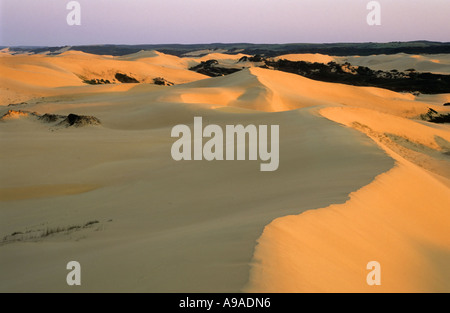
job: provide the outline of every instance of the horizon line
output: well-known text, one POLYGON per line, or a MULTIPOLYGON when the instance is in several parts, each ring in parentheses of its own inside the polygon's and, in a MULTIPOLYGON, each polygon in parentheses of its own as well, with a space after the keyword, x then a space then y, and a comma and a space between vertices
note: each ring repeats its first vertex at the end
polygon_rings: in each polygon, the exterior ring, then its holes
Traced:
POLYGON ((46 47, 50 48, 57 47, 69 47, 92 46, 173 46, 177 45, 180 46, 198 46, 221 45, 322 45, 345 44, 379 44, 402 43, 417 43, 422 42, 444 44, 450 44, 450 41, 419 40, 411 40, 409 41, 390 41, 380 42, 376 41, 356 42, 324 42, 320 43, 306 42, 299 42, 277 43, 261 43, 239 42, 223 42, 201 43, 141 43, 137 44, 121 43, 109 43, 87 44, 79 44, 71 45, 73 44, 53 45, 0 45, 0 47, 5 48, 39 48, 46 47))

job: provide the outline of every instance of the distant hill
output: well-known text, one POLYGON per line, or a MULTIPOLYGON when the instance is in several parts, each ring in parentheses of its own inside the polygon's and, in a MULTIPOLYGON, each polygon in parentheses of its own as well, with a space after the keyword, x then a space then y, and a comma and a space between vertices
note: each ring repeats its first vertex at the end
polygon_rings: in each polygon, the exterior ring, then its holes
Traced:
POLYGON ((19 53, 31 52, 32 53, 42 53, 47 52, 51 54, 58 54, 62 51, 72 50, 101 55, 107 55, 120 56, 134 53, 144 50, 157 50, 164 53, 179 56, 197 51, 205 51, 203 54, 210 52, 219 51, 223 53, 232 54, 242 53, 252 55, 260 54, 269 57, 273 57, 286 54, 307 53, 317 53, 338 56, 348 56, 359 55, 364 56, 376 54, 395 54, 399 53, 416 54, 438 54, 445 53, 450 54, 450 43, 423 41, 415 41, 411 42, 369 43, 340 43, 318 44, 294 43, 296 44, 249 44, 245 43, 225 44, 220 43, 208 44, 189 44, 185 45, 179 44, 145 45, 94 45, 63 47, 9 47, 11 51, 19 53))

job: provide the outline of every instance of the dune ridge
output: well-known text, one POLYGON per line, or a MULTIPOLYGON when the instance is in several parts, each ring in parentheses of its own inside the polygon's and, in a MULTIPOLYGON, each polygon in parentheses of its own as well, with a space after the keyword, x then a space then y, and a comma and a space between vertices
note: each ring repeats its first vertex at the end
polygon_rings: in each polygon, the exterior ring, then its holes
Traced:
MULTIPOLYGON (((379 176, 370 184, 350 195, 350 200, 341 205, 335 205, 294 216, 279 218, 266 227, 256 249, 250 282, 246 291, 251 292, 446 292, 450 289, 449 282, 450 272, 447 265, 450 260, 450 236, 448 232, 448 225, 450 214, 448 203, 450 180, 435 175, 410 162, 391 150, 376 138, 372 137, 396 162, 395 168, 379 176), (371 261, 380 262, 382 271, 382 285, 373 287, 366 283, 365 278, 368 273, 365 267, 371 261)), ((332 118, 338 122, 340 118, 332 118)))
POLYGON ((284 59, 292 61, 301 61, 315 63, 322 63, 326 64, 332 62, 343 64, 347 62, 355 66, 363 66, 368 67, 374 70, 379 70, 388 71, 393 70, 406 71, 412 69, 421 72, 430 72, 438 74, 450 74, 450 58, 448 54, 422 55, 417 55, 402 53, 387 55, 355 56, 342 57, 340 56, 332 56, 320 54, 296 54, 282 55, 275 58, 275 60, 279 60, 284 59))

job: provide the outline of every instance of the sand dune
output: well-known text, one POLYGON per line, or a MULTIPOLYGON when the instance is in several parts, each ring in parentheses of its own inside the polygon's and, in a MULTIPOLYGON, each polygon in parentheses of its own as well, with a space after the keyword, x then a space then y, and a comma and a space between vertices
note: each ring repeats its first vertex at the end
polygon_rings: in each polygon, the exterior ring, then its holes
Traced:
POLYGON ((345 57, 339 57, 335 59, 339 63, 349 62, 353 65, 366 66, 376 70, 380 70, 389 71, 395 69, 401 71, 405 71, 409 69, 414 69, 420 72, 429 72, 443 74, 450 74, 450 55, 446 54, 428 55, 413 55, 401 53, 400 54, 390 55, 363 56, 345 57))
POLYGON ((441 104, 449 95, 417 96, 380 89, 319 82, 296 75, 258 68, 250 68, 224 77, 210 78, 188 70, 189 66, 203 60, 218 59, 231 65, 240 57, 217 54, 180 58, 152 51, 120 57, 98 56, 69 51, 57 56, 40 55, 20 56, 0 55, 1 91, 0 117, 14 108, 15 112, 1 121, 0 191, 0 291, 74 291, 65 284, 65 266, 70 259, 80 261, 83 269, 83 283, 79 291, 195 292, 284 291, 448 291, 450 238, 447 230, 450 220, 448 202, 450 191, 448 158, 450 131, 449 126, 432 124, 416 119, 430 108, 449 113, 441 104), (182 123, 192 126, 194 116, 202 116, 205 123, 221 125, 280 125, 280 168, 275 173, 261 173, 258 162, 174 162, 170 156, 172 126, 182 123), (101 125, 81 127, 64 127, 39 121, 29 114, 19 114, 19 110, 39 113, 90 115, 99 119, 101 125), (117 70, 141 80, 142 84, 85 85, 80 77, 112 79, 117 70), (374 260, 382 264, 383 286, 371 289, 365 283, 367 262, 374 260), (157 86, 147 82, 159 75, 177 84, 171 87, 157 86), (6 106, 19 100, 27 103, 6 106))
POLYGON ((179 100, 190 103, 204 103, 212 105, 225 105, 270 112, 277 112, 318 105, 341 105, 374 109, 381 112, 407 117, 414 117, 427 112, 429 106, 442 111, 442 103, 438 106, 427 102, 416 101, 416 97, 411 94, 402 94, 383 89, 368 87, 359 87, 315 81, 298 75, 259 68, 250 68, 228 76, 194 82, 174 88, 168 95, 174 101, 179 100))
POLYGON ((301 61, 313 63, 322 63, 326 64, 330 62, 334 62, 336 61, 336 57, 320 54, 290 54, 286 55, 282 55, 275 58, 276 62, 278 60, 284 60, 282 59, 289 60, 295 62, 301 61))
POLYGON ((413 69, 419 72, 430 72, 438 74, 450 74, 450 55, 446 54, 414 55, 402 53, 389 55, 354 56, 342 57, 317 54, 295 54, 283 55, 275 58, 275 60, 284 59, 292 61, 301 61, 315 63, 322 63, 326 64, 330 62, 334 62, 342 64, 348 62, 356 66, 365 66, 375 70, 390 71, 395 69, 401 71, 413 69))
POLYGON ((186 70, 200 62, 194 62, 189 58, 181 58, 156 51, 140 51, 140 52, 115 58, 119 60, 134 61, 138 61, 143 63, 155 65, 160 66, 164 68, 169 68, 173 69, 186 70))
MULTIPOLYGON (((167 127, 138 130, 120 130, 107 128, 117 106, 113 104, 108 107, 83 109, 100 117, 104 126, 80 129, 61 129, 51 132, 43 125, 27 120, 16 120, 2 123, 2 145, 9 154, 1 158, 3 180, 1 188, 9 196, 14 188, 14 199, 6 197, 1 213, 2 235, 82 224, 95 220, 101 222, 94 229, 58 234, 47 238, 28 239, 28 243, 11 243, 1 246, 1 267, 11 269, 1 273, 0 290, 26 290, 71 291, 59 277, 65 271, 53 270, 68 259, 78 259, 86 270, 83 291, 214 291, 221 292, 240 291, 246 283, 254 245, 264 226, 278 216, 298 213, 298 203, 303 203, 303 210, 313 209, 318 201, 324 205, 344 201, 347 193, 368 183, 379 173, 393 165, 378 149, 362 136, 305 111, 292 111, 276 115, 261 113, 238 114, 209 110, 197 105, 177 105, 188 119, 200 114, 206 120, 220 125, 257 122, 269 124, 280 123, 286 133, 280 147, 284 162, 279 171, 268 175, 261 173, 255 162, 177 163, 167 156, 171 146, 170 127, 176 118, 168 113, 177 109, 169 107, 159 115, 166 116, 167 127), (68 189, 68 186, 96 186, 94 190, 68 189), (322 144, 308 140, 314 133, 322 144), (322 190, 317 193, 310 193, 311 188, 322 190), (312 185, 309 180, 320 173, 312 185), (43 190, 55 190, 52 195, 43 190), (339 163, 338 167, 324 165, 339 163), (25 152, 35 150, 32 156, 25 152)), ((157 109, 147 104, 147 109, 130 103, 131 109, 114 113, 124 119, 135 120, 135 110, 151 115, 157 109)), ((146 126, 147 121, 134 121, 146 126)))
POLYGON ((1 104, 6 104, 25 101, 29 99, 41 96, 47 96, 58 93, 57 87, 87 86, 82 80, 100 79, 107 80, 112 83, 117 82, 116 73, 122 73, 134 78, 143 83, 153 83, 153 78, 162 77, 171 82, 179 84, 207 78, 208 77, 188 70, 186 65, 188 61, 154 52, 123 57, 115 58, 111 56, 99 56, 76 51, 68 51, 58 55, 18 55, 14 56, 1 54, 0 59, 0 68, 2 93, 1 104))
MULTIPOLYGON (((404 158, 389 148, 395 146, 395 143, 385 141, 376 131, 367 133, 396 160, 397 166, 391 170, 377 177, 374 182, 350 195, 350 200, 342 205, 336 205, 295 216, 280 218, 266 227, 257 247, 250 282, 247 291, 254 292, 447 292, 450 287, 449 282, 450 272, 447 265, 450 260, 450 236, 448 230, 450 215, 448 204, 450 183, 448 170, 450 163, 448 158, 436 169, 439 174, 446 174, 447 178, 434 175, 404 158), (382 264, 382 286, 370 287, 363 278, 369 273, 365 269, 366 263, 376 261, 382 264)), ((361 116, 351 116, 351 110, 330 108, 324 110, 324 115, 331 119, 350 126, 357 121, 361 122, 361 116)), ((369 118, 377 113, 372 112, 364 117, 369 118)), ((385 121, 384 126, 388 128, 392 123, 385 121)), ((412 128, 404 126, 404 130, 412 128)))
POLYGON ((271 223, 265 230, 259 242, 255 255, 255 261, 250 287, 246 291, 257 292, 448 292, 449 288, 450 237, 448 233, 448 224, 450 217, 448 208, 449 186, 411 163, 401 161, 394 169, 380 176, 372 183, 355 193, 351 194, 351 199, 343 205, 336 205, 295 216, 281 218, 271 223), (372 287, 366 284, 366 265, 372 261, 380 262, 382 271, 382 286, 372 287))

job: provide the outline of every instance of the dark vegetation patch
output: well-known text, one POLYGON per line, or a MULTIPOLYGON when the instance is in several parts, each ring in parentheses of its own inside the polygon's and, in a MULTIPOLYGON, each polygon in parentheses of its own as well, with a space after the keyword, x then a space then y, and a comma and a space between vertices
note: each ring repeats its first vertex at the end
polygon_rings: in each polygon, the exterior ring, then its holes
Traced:
POLYGON ((52 123, 63 120, 63 119, 67 117, 63 115, 52 114, 46 113, 46 114, 39 116, 38 119, 43 122, 48 123, 52 123))
POLYGON ((88 116, 73 114, 69 114, 68 116, 56 114, 50 114, 48 113, 41 115, 35 112, 20 110, 8 110, 0 119, 0 121, 4 121, 8 119, 12 115, 17 114, 22 116, 26 116, 34 118, 43 123, 51 124, 55 124, 55 126, 76 127, 80 127, 92 125, 100 125, 101 121, 97 118, 92 116, 88 116))
POLYGON ((158 78, 154 78, 153 81, 155 85, 166 86, 172 86, 175 84, 171 82, 169 81, 168 81, 162 77, 156 77, 158 78))
POLYGON ((238 63, 245 62, 253 62, 257 63, 261 62, 265 62, 265 58, 258 54, 253 56, 247 57, 249 56, 244 56, 238 60, 238 63))
POLYGON ((81 127, 91 125, 100 125, 101 123, 99 119, 95 117, 91 116, 86 116, 73 114, 69 114, 65 119, 58 124, 58 126, 63 126, 70 127, 68 126, 81 127))
POLYGON ((92 79, 90 80, 83 80, 84 83, 92 85, 111 84, 112 83, 108 80, 102 79, 92 79))
POLYGON ((450 75, 435 74, 429 73, 422 73, 412 70, 405 72, 401 72, 395 69, 388 72, 380 70, 376 71, 364 66, 353 66, 349 63, 339 64, 331 62, 327 64, 319 63, 312 63, 301 61, 295 61, 283 60, 273 61, 267 58, 265 61, 266 66, 273 69, 300 75, 312 79, 327 82, 340 83, 357 86, 366 86, 383 88, 398 92, 418 92, 426 94, 450 93, 450 75))
POLYGON ((63 233, 67 235, 68 234, 86 229, 92 228, 95 224, 100 224, 100 221, 94 220, 80 225, 74 225, 53 227, 49 227, 33 229, 28 230, 24 231, 16 231, 9 235, 2 237, 4 238, 0 241, 0 245, 16 242, 23 242, 38 241, 54 235, 61 234, 63 233))
POLYGON ((191 71, 194 71, 198 73, 212 77, 216 77, 221 76, 232 74, 241 70, 242 69, 228 68, 220 67, 218 61, 216 60, 210 60, 206 61, 203 61, 199 64, 196 66, 190 68, 191 71))
POLYGON ((115 76, 115 77, 119 82, 124 83, 138 83, 140 82, 136 79, 132 77, 127 75, 127 74, 120 73, 116 73, 115 76))
POLYGON ((425 114, 423 114, 420 116, 422 120, 429 122, 442 124, 443 123, 450 123, 450 114, 441 114, 431 108, 429 108, 429 111, 425 114))

